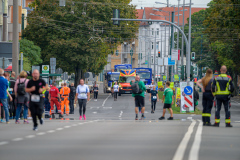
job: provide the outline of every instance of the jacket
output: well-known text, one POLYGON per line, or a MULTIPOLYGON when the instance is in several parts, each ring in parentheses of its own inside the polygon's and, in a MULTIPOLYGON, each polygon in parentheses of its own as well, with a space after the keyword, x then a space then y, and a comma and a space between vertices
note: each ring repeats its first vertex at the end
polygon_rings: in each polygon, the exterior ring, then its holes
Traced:
POLYGON ((214 95, 231 95, 229 94, 233 93, 234 89, 234 84, 233 86, 232 78, 226 74, 221 74, 217 76, 216 76, 213 81, 212 86, 212 91, 214 95))

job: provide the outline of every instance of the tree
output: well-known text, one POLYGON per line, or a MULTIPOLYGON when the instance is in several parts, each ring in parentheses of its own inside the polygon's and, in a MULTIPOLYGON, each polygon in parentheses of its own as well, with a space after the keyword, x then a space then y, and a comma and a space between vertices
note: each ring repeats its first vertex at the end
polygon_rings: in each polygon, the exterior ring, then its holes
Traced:
POLYGON ((23 52, 23 62, 24 60, 23 68, 24 70, 29 71, 31 70, 31 66, 36 65, 40 65, 38 64, 42 63, 41 54, 41 48, 35 45, 34 44, 33 42, 26 39, 22 39, 19 41, 20 45, 20 52, 23 52))
POLYGON ((48 63, 50 57, 57 57, 57 66, 70 73, 75 72, 75 85, 83 76, 83 72, 90 71, 96 74, 100 73, 107 63, 107 57, 121 42, 129 40, 137 36, 134 34, 136 33, 139 25, 135 22, 121 22, 120 26, 114 26, 111 20, 113 9, 119 9, 120 11, 121 17, 130 18, 136 18, 136 13, 135 6, 129 4, 130 0, 121 0, 121 4, 119 0, 94 0, 87 2, 83 2, 80 0, 75 0, 73 4, 68 0, 65 7, 59 7, 59 0, 35 0, 32 7, 36 8, 28 17, 28 26, 24 32, 24 36, 33 41, 42 48, 42 58, 44 63, 48 63))

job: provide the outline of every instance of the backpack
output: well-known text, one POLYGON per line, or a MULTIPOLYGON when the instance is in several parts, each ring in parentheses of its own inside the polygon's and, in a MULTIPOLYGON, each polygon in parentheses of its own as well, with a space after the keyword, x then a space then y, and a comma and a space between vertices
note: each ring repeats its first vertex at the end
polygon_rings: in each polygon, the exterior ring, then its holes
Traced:
POLYGON ((132 83, 131 87, 133 95, 134 94, 138 94, 142 93, 142 89, 139 88, 139 83, 138 85, 139 81, 138 83, 132 83))
POLYGON ((17 94, 20 95, 25 95, 26 93, 25 88, 25 84, 26 78, 24 82, 20 83, 20 79, 19 78, 19 83, 16 85, 18 86, 17 90, 17 94))

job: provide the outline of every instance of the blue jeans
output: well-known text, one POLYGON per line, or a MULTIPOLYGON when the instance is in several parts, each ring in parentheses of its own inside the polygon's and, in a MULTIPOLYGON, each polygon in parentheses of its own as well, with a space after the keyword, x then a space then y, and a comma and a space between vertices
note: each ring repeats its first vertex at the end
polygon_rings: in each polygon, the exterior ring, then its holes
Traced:
POLYGON ((28 108, 25 104, 19 103, 17 104, 16 115, 16 120, 18 120, 19 119, 22 107, 22 104, 24 106, 23 115, 24 119, 27 119, 28 109, 28 108))
POLYGON ((9 120, 9 113, 8 106, 8 102, 7 98, 5 99, 0 99, 0 101, 3 105, 3 106, 5 113, 6 122, 10 121, 9 120))

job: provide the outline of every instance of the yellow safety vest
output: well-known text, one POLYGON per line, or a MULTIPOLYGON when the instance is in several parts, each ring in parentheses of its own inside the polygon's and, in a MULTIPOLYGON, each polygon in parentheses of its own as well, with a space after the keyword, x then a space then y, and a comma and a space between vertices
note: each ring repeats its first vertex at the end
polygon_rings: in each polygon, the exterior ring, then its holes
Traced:
POLYGON ((230 78, 225 74, 220 74, 219 76, 215 78, 217 90, 216 91, 214 94, 215 95, 228 95, 232 93, 229 91, 229 84, 231 80, 231 78, 230 78), (221 90, 218 80, 224 80, 228 81, 226 86, 225 90, 221 90))

